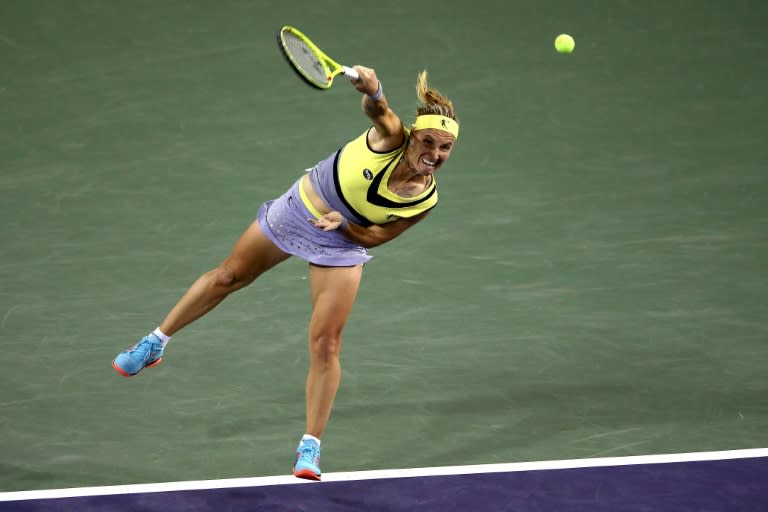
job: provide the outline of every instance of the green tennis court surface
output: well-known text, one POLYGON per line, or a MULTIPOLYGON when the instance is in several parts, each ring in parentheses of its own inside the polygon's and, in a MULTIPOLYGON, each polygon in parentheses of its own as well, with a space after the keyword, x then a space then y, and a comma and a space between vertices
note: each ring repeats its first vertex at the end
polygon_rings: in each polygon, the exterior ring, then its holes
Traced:
POLYGON ((429 219, 389 245, 374 250, 345 338, 343 382, 324 442, 323 469, 328 472, 483 464, 761 448, 767 446, 768 193, 766 179, 767 6, 758 1, 672 2, 442 2, 439 8, 396 2, 118 2, 7 1, 0 4, 0 230, 0 491, 282 475, 288 473, 304 421, 305 331, 310 301, 304 263, 290 260, 172 340, 164 364, 128 381, 110 369, 111 358, 155 326, 195 277, 220 262, 262 203, 283 192, 302 171, 366 128, 357 93, 343 83, 318 93, 299 81, 276 50, 274 33, 287 22, 300 28, 342 63, 375 66, 392 105, 408 123, 413 117, 416 73, 428 68, 432 84, 452 98, 462 122, 461 140, 439 177, 441 203, 429 219), (576 52, 559 56, 551 43, 563 31, 576 37, 576 52))

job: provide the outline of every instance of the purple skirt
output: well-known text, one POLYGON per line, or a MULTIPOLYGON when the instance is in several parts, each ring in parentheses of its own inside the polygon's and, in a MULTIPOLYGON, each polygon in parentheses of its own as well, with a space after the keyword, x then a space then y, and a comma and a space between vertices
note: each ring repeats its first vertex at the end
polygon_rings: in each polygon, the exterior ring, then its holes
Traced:
POLYGON ((264 234, 283 251, 312 263, 325 266, 355 266, 369 261, 372 257, 365 248, 349 240, 336 230, 327 232, 312 225, 308 219, 316 218, 303 203, 299 189, 299 179, 289 190, 277 199, 265 202, 258 210, 257 219, 264 234))

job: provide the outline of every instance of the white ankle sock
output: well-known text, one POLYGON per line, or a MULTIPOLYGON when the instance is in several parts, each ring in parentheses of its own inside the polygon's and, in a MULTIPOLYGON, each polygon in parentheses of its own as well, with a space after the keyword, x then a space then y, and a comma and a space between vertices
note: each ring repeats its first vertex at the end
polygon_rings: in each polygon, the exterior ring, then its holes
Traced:
POLYGON ((302 438, 302 441, 310 439, 315 441, 319 447, 321 443, 321 440, 318 438, 309 434, 304 434, 302 438))
POLYGON ((163 348, 164 347, 165 347, 169 341, 171 337, 166 335, 160 330, 160 326, 153 331, 154 335, 161 340, 163 348))

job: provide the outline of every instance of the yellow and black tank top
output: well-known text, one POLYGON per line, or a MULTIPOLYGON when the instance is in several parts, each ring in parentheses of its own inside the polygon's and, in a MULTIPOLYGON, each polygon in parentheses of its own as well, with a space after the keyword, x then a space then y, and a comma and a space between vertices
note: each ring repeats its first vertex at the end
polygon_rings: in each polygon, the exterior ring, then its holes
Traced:
POLYGON ((438 200, 436 181, 433 176, 431 185, 416 197, 401 197, 388 190, 389 179, 404 151, 409 133, 406 128, 405 141, 399 148, 387 153, 379 153, 370 148, 368 142, 368 130, 319 163, 308 171, 314 189, 331 208, 338 211, 351 221, 362 225, 383 224, 402 218, 407 218, 415 216, 434 207, 438 200))

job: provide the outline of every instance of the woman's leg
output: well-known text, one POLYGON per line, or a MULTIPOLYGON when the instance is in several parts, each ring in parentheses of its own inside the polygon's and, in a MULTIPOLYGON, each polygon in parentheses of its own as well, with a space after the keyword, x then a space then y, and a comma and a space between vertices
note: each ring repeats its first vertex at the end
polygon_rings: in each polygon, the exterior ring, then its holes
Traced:
POLYGON ((342 332, 355 300, 362 274, 362 265, 351 267, 322 267, 310 265, 310 274, 313 310, 309 327, 309 340, 310 366, 306 383, 306 433, 320 439, 328 421, 341 376, 340 355, 342 332))
POLYGON ((309 342, 310 366, 306 383, 306 434, 298 446, 293 471, 296 477, 320 481, 321 473, 319 465, 320 449, 319 440, 329 419, 331 410, 340 381, 341 371, 339 358, 342 332, 355 300, 362 274, 362 265, 351 267, 322 267, 310 265, 310 274, 313 309, 309 327, 309 342))
POLYGON ((152 367, 161 362, 167 340, 159 337, 164 335, 169 337, 182 328, 210 311, 232 292, 247 285, 264 272, 290 256, 278 248, 263 234, 258 222, 254 222, 243 234, 228 257, 216 268, 204 274, 196 280, 167 316, 160 326, 160 333, 155 332, 142 338, 136 345, 118 354, 112 363, 113 368, 123 376, 130 377, 139 373, 143 368, 152 367))
POLYGON ((227 258, 217 267, 207 272, 198 278, 174 307, 160 325, 160 329, 165 335, 170 336, 216 307, 223 299, 233 292, 248 285, 263 273, 290 256, 274 245, 272 241, 264 235, 256 220, 242 235, 227 258))

